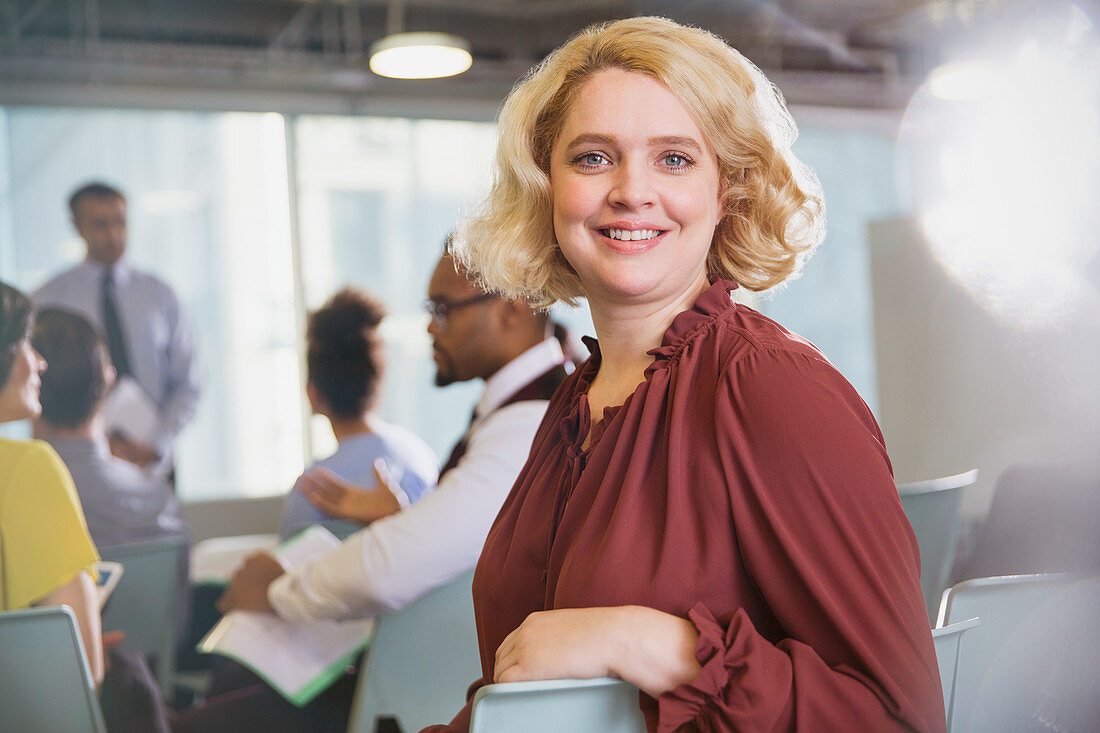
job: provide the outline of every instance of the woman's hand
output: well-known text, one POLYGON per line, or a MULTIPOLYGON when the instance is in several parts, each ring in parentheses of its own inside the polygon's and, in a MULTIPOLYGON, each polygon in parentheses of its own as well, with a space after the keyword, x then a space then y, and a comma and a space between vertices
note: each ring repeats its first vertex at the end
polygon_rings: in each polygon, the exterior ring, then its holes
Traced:
POLYGON ((268 552, 259 552, 249 556, 238 570, 234 573, 226 590, 216 603, 217 609, 224 613, 234 610, 257 611, 275 613, 267 597, 267 590, 271 583, 286 572, 279 560, 268 552))
POLYGON ((615 607, 553 610, 533 613, 503 641, 496 653, 494 682, 512 682, 544 679, 612 677, 622 678, 655 697, 694 678, 700 668, 693 655, 698 636, 695 627, 687 620, 645 607, 623 606, 615 607))
POLYGON ((312 504, 329 515, 366 524, 396 512, 409 503, 407 496, 399 484, 390 477, 380 459, 374 462, 373 469, 377 483, 376 487, 363 487, 347 481, 321 466, 302 475, 301 492, 312 504))

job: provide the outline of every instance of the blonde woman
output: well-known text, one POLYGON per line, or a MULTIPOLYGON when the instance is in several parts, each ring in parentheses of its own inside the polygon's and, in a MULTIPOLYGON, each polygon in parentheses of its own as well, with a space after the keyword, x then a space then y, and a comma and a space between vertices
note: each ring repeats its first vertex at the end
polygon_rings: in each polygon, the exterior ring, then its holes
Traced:
MULTIPOLYGON (((756 68, 715 36, 661 19, 637 18, 585 30, 554 53, 513 92, 502 111, 497 177, 485 211, 471 222, 457 251, 490 288, 543 305, 586 297, 598 336, 590 357, 555 394, 526 465, 490 532, 475 575, 474 593, 485 682, 616 675, 643 689, 642 710, 651 730, 945 730, 936 660, 922 600, 917 546, 899 503, 881 433, 864 401, 813 345, 730 298, 734 288, 767 289, 793 276, 822 233, 824 213, 817 181, 789 152, 797 131, 778 94, 756 68)), ((469 720, 464 709, 449 728, 463 731, 469 720)))

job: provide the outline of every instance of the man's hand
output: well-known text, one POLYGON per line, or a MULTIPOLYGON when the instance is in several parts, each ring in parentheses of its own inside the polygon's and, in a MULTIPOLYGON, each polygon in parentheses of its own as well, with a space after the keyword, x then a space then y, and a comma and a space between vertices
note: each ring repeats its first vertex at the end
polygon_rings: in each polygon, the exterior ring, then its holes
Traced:
POLYGON ((216 603, 217 609, 224 613, 234 610, 257 611, 275 613, 267 597, 267 590, 271 583, 287 571, 279 560, 268 552, 259 552, 249 556, 238 570, 234 573, 226 590, 216 603))
POLYGON ((378 458, 373 467, 377 485, 373 487, 365 487, 346 481, 327 469, 318 467, 303 474, 301 488, 303 495, 317 508, 332 516, 355 521, 365 524, 397 512, 408 503, 407 495, 388 473, 383 462, 378 458))
POLYGON ((119 432, 112 432, 108 438, 111 453, 115 456, 143 468, 155 463, 160 457, 156 450, 150 446, 132 441, 119 432))

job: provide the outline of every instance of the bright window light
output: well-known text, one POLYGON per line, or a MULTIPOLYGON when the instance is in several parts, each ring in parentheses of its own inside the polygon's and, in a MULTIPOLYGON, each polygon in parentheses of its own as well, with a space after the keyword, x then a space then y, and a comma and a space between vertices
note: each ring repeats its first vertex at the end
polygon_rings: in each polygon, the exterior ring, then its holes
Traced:
POLYGON ((1097 250, 1097 232, 1100 226, 1100 90, 1100 44, 1077 6, 1067 6, 1066 12, 1043 26, 1023 29, 1013 38, 1003 39, 1011 49, 936 69, 910 104, 902 129, 901 146, 911 154, 916 186, 914 194, 928 243, 944 269, 971 292, 979 303, 1020 328, 1043 327, 1063 319, 1087 303, 1099 308, 1097 291, 1085 274, 1097 250))

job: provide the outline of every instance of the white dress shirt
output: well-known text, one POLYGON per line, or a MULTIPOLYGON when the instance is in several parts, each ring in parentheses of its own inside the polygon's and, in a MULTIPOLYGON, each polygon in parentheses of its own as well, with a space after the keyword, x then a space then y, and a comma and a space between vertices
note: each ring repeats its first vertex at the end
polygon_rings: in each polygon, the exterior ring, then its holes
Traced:
MULTIPOLYGON (((174 438, 195 414, 200 394, 200 376, 192 335, 176 296, 167 284, 155 277, 137 270, 120 261, 114 265, 117 308, 127 342, 127 352, 134 379, 157 407, 159 420, 152 446, 164 457, 169 456, 174 438)), ((59 306, 78 312, 86 317, 103 333, 102 282, 107 267, 101 263, 89 259, 45 283, 33 296, 38 307, 59 306)))
POLYGON ((456 466, 441 477, 436 489, 411 507, 373 523, 350 537, 338 548, 284 574, 269 586, 267 597, 280 617, 294 621, 359 618, 402 608, 431 589, 447 583, 475 565, 491 525, 527 459, 535 435, 549 402, 542 400, 521 401, 495 409, 525 385, 565 360, 558 342, 549 338, 509 362, 488 380, 468 433, 467 450, 456 466))

